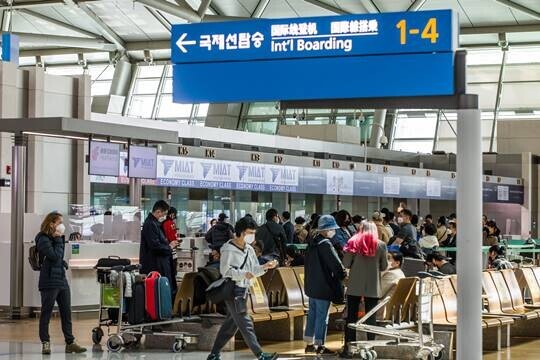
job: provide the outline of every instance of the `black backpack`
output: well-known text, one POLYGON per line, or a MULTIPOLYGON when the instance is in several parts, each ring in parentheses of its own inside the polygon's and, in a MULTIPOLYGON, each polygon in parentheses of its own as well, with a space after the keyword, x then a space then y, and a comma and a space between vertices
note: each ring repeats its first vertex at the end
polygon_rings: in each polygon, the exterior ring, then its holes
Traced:
POLYGON ((43 258, 40 256, 36 243, 29 248, 29 253, 28 260, 33 271, 40 271, 43 263, 43 258))

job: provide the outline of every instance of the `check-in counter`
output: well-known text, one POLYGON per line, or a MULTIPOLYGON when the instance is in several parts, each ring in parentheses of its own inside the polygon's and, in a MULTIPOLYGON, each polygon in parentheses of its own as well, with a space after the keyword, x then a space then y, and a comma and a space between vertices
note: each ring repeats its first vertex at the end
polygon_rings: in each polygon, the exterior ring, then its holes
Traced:
MULTIPOLYGON (((67 277, 71 288, 72 300, 72 307, 75 309, 96 309, 99 304, 99 299, 100 289, 96 279, 96 273, 94 267, 99 258, 107 257, 113 255, 123 258, 129 258, 134 264, 138 263, 140 244, 131 242, 103 243, 87 242, 82 242, 78 243, 67 243, 65 250, 65 259, 68 264, 67 277)), ((27 260, 24 266, 24 290, 23 305, 26 307, 40 307, 40 296, 38 288, 38 284, 39 272, 33 271, 27 260)), ((9 305, 9 290, 4 304, 4 295, 1 296, 2 301, 1 305, 9 305)), ((27 258, 31 243, 25 243, 25 258, 27 258)), ((2 260, 2 267, 6 266, 2 260)), ((9 276, 6 283, 9 284, 9 276)), ((7 267, 9 270, 9 262, 7 267)))

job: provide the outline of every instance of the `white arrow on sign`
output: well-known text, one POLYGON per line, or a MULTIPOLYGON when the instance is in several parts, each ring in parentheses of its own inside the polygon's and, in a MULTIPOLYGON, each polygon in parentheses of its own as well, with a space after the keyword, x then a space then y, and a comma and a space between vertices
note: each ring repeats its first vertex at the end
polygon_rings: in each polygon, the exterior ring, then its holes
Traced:
POLYGON ((196 43, 196 41, 195 40, 185 41, 186 36, 187 38, 187 33, 183 33, 180 37, 176 43, 179 48, 183 53, 187 53, 187 49, 183 46, 186 45, 195 45, 196 43))

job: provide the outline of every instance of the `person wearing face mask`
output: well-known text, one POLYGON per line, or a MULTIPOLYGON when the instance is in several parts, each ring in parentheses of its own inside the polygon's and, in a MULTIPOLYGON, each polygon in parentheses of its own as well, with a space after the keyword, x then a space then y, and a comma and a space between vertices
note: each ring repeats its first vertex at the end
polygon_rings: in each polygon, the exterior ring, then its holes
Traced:
POLYGON ((412 212, 408 209, 403 209, 399 215, 398 222, 400 225, 400 229, 396 236, 398 238, 404 239, 410 238, 416 241, 417 239, 417 230, 411 222, 413 216, 412 212))
POLYGON ((234 299, 225 300, 225 305, 227 309, 227 316, 218 332, 210 354, 206 360, 221 360, 220 353, 223 348, 239 330, 246 344, 259 360, 274 360, 279 356, 275 353, 264 353, 256 337, 253 323, 247 311, 247 292, 255 278, 261 276, 268 270, 277 267, 277 261, 272 261, 260 266, 256 256, 255 251, 251 245, 255 242, 255 233, 258 226, 253 219, 244 217, 235 224, 235 238, 222 246, 221 250, 220 273, 225 278, 230 278, 235 283, 234 294, 234 299))
POLYGON ((287 236, 284 229, 279 223, 279 218, 277 210, 273 209, 269 209, 266 213, 266 223, 258 228, 256 232, 256 240, 263 245, 263 251, 262 255, 269 258, 278 260, 281 265, 285 264, 286 256, 286 250, 287 236))
POLYGON ((71 299, 70 288, 66 276, 67 263, 64 259, 65 243, 65 226, 63 223, 63 218, 60 213, 54 212, 47 215, 41 225, 40 231, 35 238, 37 250, 42 261, 38 285, 41 296, 41 315, 39 321, 39 335, 42 345, 42 354, 47 355, 51 354, 51 350, 49 330, 49 324, 55 303, 57 303, 60 315, 62 328, 66 345, 65 350, 66 353, 85 353, 86 349, 78 345, 75 341, 72 330, 71 309, 71 299))
POLYGON ((139 262, 141 266, 141 274, 148 274, 153 271, 156 271, 169 280, 173 302, 174 300, 177 287, 176 280, 173 275, 173 268, 172 249, 177 247, 177 241, 168 242, 162 228, 162 224, 166 219, 170 206, 163 200, 159 200, 154 205, 152 211, 148 216, 144 222, 141 233, 140 254, 139 262))
POLYGON ((175 221, 177 217, 177 209, 171 206, 167 214, 167 218, 162 224, 162 228, 165 235, 169 243, 177 242, 175 247, 171 247, 172 251, 172 268, 173 278, 176 279, 177 270, 178 264, 177 251, 177 247, 182 241, 178 236, 177 228, 175 221))
POLYGON ((346 275, 345 270, 331 241, 339 227, 333 217, 329 215, 319 217, 317 235, 309 240, 305 258, 305 291, 309 299, 309 308, 304 337, 306 344, 305 353, 315 353, 321 355, 329 355, 334 353, 325 347, 325 343, 328 321, 328 313, 331 302, 343 301, 343 290, 341 284, 346 275))
MULTIPOLYGON (((444 247, 457 247, 457 223, 454 221, 450 221, 448 225, 448 231, 449 235, 447 237, 441 244, 444 247)), ((446 252, 451 261, 452 264, 456 264, 456 252, 454 251, 448 251, 446 252)))
POLYGON ((332 240, 335 245, 339 244, 340 248, 343 248, 352 235, 353 233, 349 227, 352 223, 351 219, 351 215, 345 210, 341 210, 336 213, 335 218, 336 222, 339 227, 336 231, 336 234, 332 240))

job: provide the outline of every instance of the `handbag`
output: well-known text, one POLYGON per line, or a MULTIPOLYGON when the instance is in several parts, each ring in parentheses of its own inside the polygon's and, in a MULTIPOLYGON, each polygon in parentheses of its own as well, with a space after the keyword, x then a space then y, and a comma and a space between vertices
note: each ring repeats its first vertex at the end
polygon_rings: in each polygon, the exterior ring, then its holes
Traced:
MULTIPOLYGON (((231 278, 223 277, 210 284, 206 290, 206 296, 208 300, 215 304, 219 304, 225 301, 234 299, 234 294, 235 282, 231 278)), ((238 269, 242 270, 246 264, 249 253, 247 253, 242 264, 238 269)))

